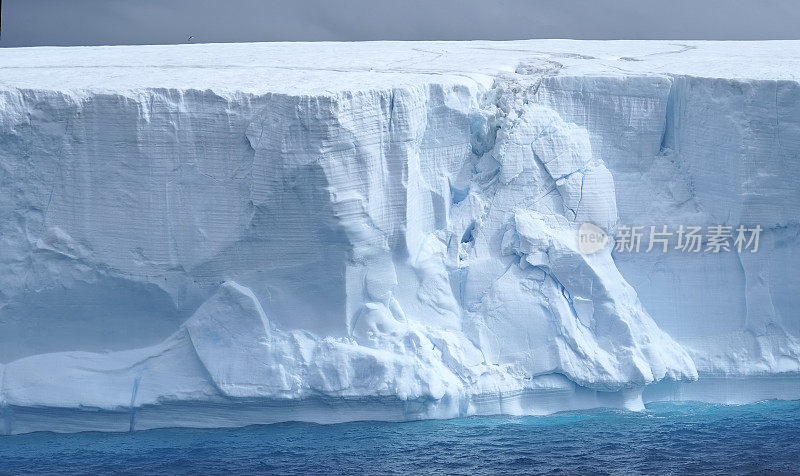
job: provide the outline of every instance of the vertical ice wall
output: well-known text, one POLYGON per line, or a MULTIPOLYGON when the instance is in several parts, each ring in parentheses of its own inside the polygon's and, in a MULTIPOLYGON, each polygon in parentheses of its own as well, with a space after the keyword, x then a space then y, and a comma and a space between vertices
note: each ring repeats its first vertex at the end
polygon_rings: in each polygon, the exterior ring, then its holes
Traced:
POLYGON ((243 133, 249 119, 264 102, 244 95, 228 97, 201 91, 152 90, 113 94, 24 90, 6 90, 0 94, 2 141, 0 152, 2 192, 0 201, 3 248, 0 275, 3 305, 0 311, 0 361, 7 362, 29 355, 72 350, 104 351, 128 349, 157 343, 175 330, 198 306, 220 280, 219 276, 197 270, 190 275, 185 270, 198 268, 237 240, 250 220, 249 179, 252 152, 243 133))
MULTIPOLYGON (((700 373, 797 372, 797 323, 791 314, 795 229, 792 157, 799 128, 793 119, 794 85, 773 83, 776 100, 768 102, 770 82, 746 83, 661 76, 557 76, 554 71, 522 67, 487 90, 468 80, 310 95, 214 93, 209 91, 145 89, 111 94, 10 90, 2 92, 0 135, 2 262, 0 269, 0 399, 8 432, 34 428, 21 409, 33 407, 94 408, 140 415, 124 422, 146 421, 146 409, 188 402, 239 405, 255 401, 382 398, 406 403, 398 418, 486 413, 529 413, 609 404, 637 408, 642 387, 659 380, 693 380, 700 373), (759 223, 769 228, 758 256, 611 255, 610 244, 597 254, 581 255, 576 244, 578 226, 589 221, 613 234, 618 224, 660 225, 759 223)), ((184 416, 187 425, 203 419, 184 416)))
POLYGON ((659 78, 549 78, 539 92, 540 101, 590 131, 592 146, 599 150, 614 175, 621 223, 632 225, 667 227, 674 231, 681 225, 763 226, 758 252, 704 253, 615 253, 616 262, 660 327, 688 348, 703 375, 743 375, 776 374, 800 371, 800 345, 793 290, 798 286, 798 202, 800 191, 796 185, 800 139, 800 92, 795 82, 758 80, 752 81, 666 76, 659 78))

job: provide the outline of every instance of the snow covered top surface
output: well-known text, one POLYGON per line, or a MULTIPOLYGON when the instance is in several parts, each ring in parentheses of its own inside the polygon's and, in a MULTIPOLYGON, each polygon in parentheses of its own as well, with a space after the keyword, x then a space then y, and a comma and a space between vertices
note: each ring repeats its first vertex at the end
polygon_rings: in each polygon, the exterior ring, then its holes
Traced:
POLYGON ((439 82, 488 81, 499 72, 529 67, 533 73, 548 72, 572 75, 622 75, 665 74, 734 79, 800 80, 800 41, 734 42, 531 40, 527 41, 316 43, 199 44, 159 46, 0 48, 0 87, 31 89, 113 91, 150 87, 184 89, 210 89, 218 92, 237 91, 250 93, 323 94, 327 92, 404 86, 427 82, 435 75, 439 82))

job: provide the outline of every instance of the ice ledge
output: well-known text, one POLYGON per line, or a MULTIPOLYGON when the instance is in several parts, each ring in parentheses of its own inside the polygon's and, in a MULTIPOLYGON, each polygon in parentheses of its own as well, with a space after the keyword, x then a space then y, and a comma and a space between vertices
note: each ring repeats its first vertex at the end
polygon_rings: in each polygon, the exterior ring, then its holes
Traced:
POLYGON ((598 392, 574 386, 556 376, 551 384, 525 391, 474 396, 467 402, 402 401, 392 397, 340 398, 313 397, 301 400, 258 400, 179 402, 140 406, 133 413, 128 409, 115 410, 0 406, 0 435, 48 431, 58 432, 99 431, 122 432, 170 427, 219 428, 298 421, 327 424, 355 421, 404 421, 435 418, 452 418, 476 415, 545 415, 563 411, 592 409, 600 407, 633 410, 643 409, 645 403, 697 401, 730 405, 742 405, 771 399, 800 400, 800 375, 736 378, 705 378, 693 383, 664 383, 648 386, 645 390, 633 389, 617 392, 598 392))

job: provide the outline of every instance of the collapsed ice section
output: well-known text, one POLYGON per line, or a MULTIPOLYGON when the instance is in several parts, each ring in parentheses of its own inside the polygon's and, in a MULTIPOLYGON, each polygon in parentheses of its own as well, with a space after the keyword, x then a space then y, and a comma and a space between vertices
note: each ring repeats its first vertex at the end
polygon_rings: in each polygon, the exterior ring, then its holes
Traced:
MULTIPOLYGON (((500 413, 522 414, 601 406, 641 408, 643 388, 659 398, 680 398, 705 379, 781 376, 789 382, 765 397, 797 398, 793 378, 800 370, 799 320, 794 316, 798 175, 793 159, 800 145, 797 82, 710 79, 651 72, 573 71, 593 59, 576 54, 536 52, 535 42, 521 42, 504 60, 513 65, 475 74, 420 71, 396 48, 386 70, 357 73, 359 81, 335 85, 336 70, 320 65, 324 82, 253 90, 230 83, 215 89, 171 88, 177 78, 154 76, 165 88, 123 77, 107 87, 53 87, 34 72, 0 88, 0 233, 0 431, 99 429, 122 430, 174 425, 217 426, 287 420, 402 419, 500 413), (766 228, 759 254, 617 254, 611 242, 596 254, 581 254, 577 242, 579 226, 590 222, 612 235, 619 224, 760 224, 766 228)), ((170 48, 128 49, 132 63, 150 58, 158 67, 176 60, 170 48)), ((442 57, 502 52, 502 46, 477 44, 442 47, 442 57)), ((185 51, 235 55, 264 45, 208 45, 185 51)), ((94 57, 104 49, 85 49, 72 59, 99 62, 98 71, 117 71, 94 57)), ((700 399, 738 401, 749 396, 714 395, 713 388, 700 393, 700 399)), ((299 55, 331 46, 294 46, 299 55)), ((22 63, 36 50, 18 50, 22 63)), ((355 52, 369 59, 371 46, 355 52)))

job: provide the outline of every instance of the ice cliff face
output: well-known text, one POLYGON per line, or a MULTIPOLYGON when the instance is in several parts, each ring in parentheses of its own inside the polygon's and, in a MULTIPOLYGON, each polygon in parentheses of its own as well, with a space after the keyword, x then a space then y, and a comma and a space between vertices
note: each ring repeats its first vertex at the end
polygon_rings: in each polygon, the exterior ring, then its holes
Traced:
POLYGON ((402 419, 500 413, 523 414, 599 406, 641 408, 643 398, 688 398, 735 402, 761 398, 799 398, 800 324, 797 308, 800 123, 800 63, 779 72, 763 59, 800 49, 796 43, 741 44, 744 56, 709 70, 708 59, 720 61, 733 46, 716 44, 536 42, 335 45, 230 45, 8 50, 0 52, 0 264, 0 431, 101 429, 120 430, 178 425, 217 426, 288 420, 402 419), (612 253, 613 240, 597 253, 581 254, 577 229, 588 222, 613 236, 619 225, 759 225, 764 227, 759 253, 612 253))

